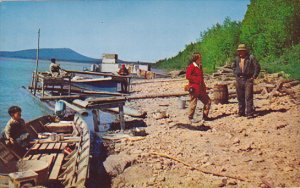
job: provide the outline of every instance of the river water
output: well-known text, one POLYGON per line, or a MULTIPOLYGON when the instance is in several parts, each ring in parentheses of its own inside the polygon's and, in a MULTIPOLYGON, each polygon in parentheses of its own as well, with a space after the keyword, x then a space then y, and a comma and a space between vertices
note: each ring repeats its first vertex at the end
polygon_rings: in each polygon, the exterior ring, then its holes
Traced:
MULTIPOLYGON (((25 122, 43 115, 52 114, 53 112, 51 111, 30 95, 22 86, 26 87, 31 84, 32 73, 35 69, 37 63, 33 60, 15 59, 0 59, 0 89, 1 87, 0 96, 0 133, 10 118, 10 117, 7 111, 10 106, 15 105, 22 107, 22 116, 25 122)), ((58 62, 62 68, 70 70, 78 70, 82 71, 84 67, 90 67, 91 64, 87 63, 58 62)), ((39 67, 38 71, 48 71, 50 63, 50 61, 39 61, 39 67)))

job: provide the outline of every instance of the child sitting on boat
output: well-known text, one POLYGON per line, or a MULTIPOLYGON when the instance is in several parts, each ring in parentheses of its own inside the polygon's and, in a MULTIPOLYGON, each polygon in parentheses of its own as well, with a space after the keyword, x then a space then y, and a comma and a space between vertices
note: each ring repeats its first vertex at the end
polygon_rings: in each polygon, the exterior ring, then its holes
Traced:
POLYGON ((8 112, 11 117, 12 118, 8 121, 6 126, 3 131, 2 136, 4 139, 6 144, 8 145, 17 146, 26 147, 28 143, 26 140, 29 138, 29 134, 25 132, 25 122, 21 117, 21 113, 22 111, 20 107, 16 106, 11 106, 8 110, 8 112))

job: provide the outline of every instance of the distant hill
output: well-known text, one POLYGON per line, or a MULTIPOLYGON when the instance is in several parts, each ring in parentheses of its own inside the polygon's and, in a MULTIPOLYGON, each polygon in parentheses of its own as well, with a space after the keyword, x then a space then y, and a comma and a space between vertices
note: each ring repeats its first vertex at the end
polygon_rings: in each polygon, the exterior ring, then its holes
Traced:
MULTIPOLYGON (((97 63, 101 62, 101 59, 96 59, 85 56, 78 53, 71 49, 67 48, 41 48, 39 52, 39 59, 44 60, 50 60, 51 58, 55 58, 59 61, 65 61, 82 62, 93 63, 97 63)), ((0 51, 0 57, 13 58, 32 59, 36 59, 36 49, 27 49, 29 50, 11 51, 0 51)))

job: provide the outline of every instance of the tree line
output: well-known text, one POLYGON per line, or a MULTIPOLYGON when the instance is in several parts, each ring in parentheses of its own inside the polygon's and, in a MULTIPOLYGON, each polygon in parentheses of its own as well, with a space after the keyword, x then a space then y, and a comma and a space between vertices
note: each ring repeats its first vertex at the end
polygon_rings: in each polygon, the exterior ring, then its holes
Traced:
POLYGON ((244 43, 248 46, 252 53, 259 61, 263 68, 270 72, 281 72, 287 77, 300 79, 300 4, 300 0, 251 0, 244 18, 241 22, 231 20, 230 18, 226 18, 223 23, 214 25, 210 28, 200 34, 200 38, 196 42, 186 45, 184 50, 179 52, 176 56, 160 60, 156 63, 156 67, 169 70, 180 69, 185 69, 189 62, 192 53, 197 52, 201 52, 203 59, 203 68, 206 73, 211 73, 215 71, 216 67, 223 65, 227 62, 231 62, 236 54, 236 49, 239 43, 244 43))

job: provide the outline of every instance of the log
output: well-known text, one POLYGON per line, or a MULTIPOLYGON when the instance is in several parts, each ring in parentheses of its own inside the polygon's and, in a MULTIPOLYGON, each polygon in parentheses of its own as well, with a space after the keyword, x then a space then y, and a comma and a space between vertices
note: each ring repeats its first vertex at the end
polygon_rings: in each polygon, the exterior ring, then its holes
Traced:
POLYGON ((289 82, 285 82, 284 85, 286 87, 293 87, 300 84, 300 81, 296 80, 292 80, 289 82))
POLYGON ((268 94, 267 98, 271 98, 275 95, 277 95, 279 91, 282 87, 284 83, 284 81, 282 80, 277 83, 275 88, 268 94))
POLYGON ((217 70, 220 72, 225 73, 232 73, 233 71, 233 69, 225 67, 221 67, 217 70))
POLYGON ((127 99, 124 97, 97 97, 99 98, 88 99, 87 102, 89 103, 88 106, 92 104, 98 103, 113 102, 121 101, 125 101, 127 99))
POLYGON ((172 97, 176 97, 189 95, 189 93, 187 92, 182 92, 180 93, 175 93, 157 94, 142 95, 138 96, 131 96, 113 97, 105 97, 90 99, 88 100, 89 104, 97 103, 110 102, 122 101, 129 100, 145 99, 150 98, 157 98, 172 97))
POLYGON ((129 94, 125 94, 114 92, 99 91, 95 91, 83 90, 82 93, 87 94, 98 94, 109 95, 120 96, 124 96, 129 94))
POLYGON ((183 92, 179 93, 173 93, 157 94, 142 95, 138 96, 127 96, 126 99, 129 100, 145 99, 150 98, 157 98, 172 97, 177 97, 189 95, 189 93, 187 92, 183 92))

